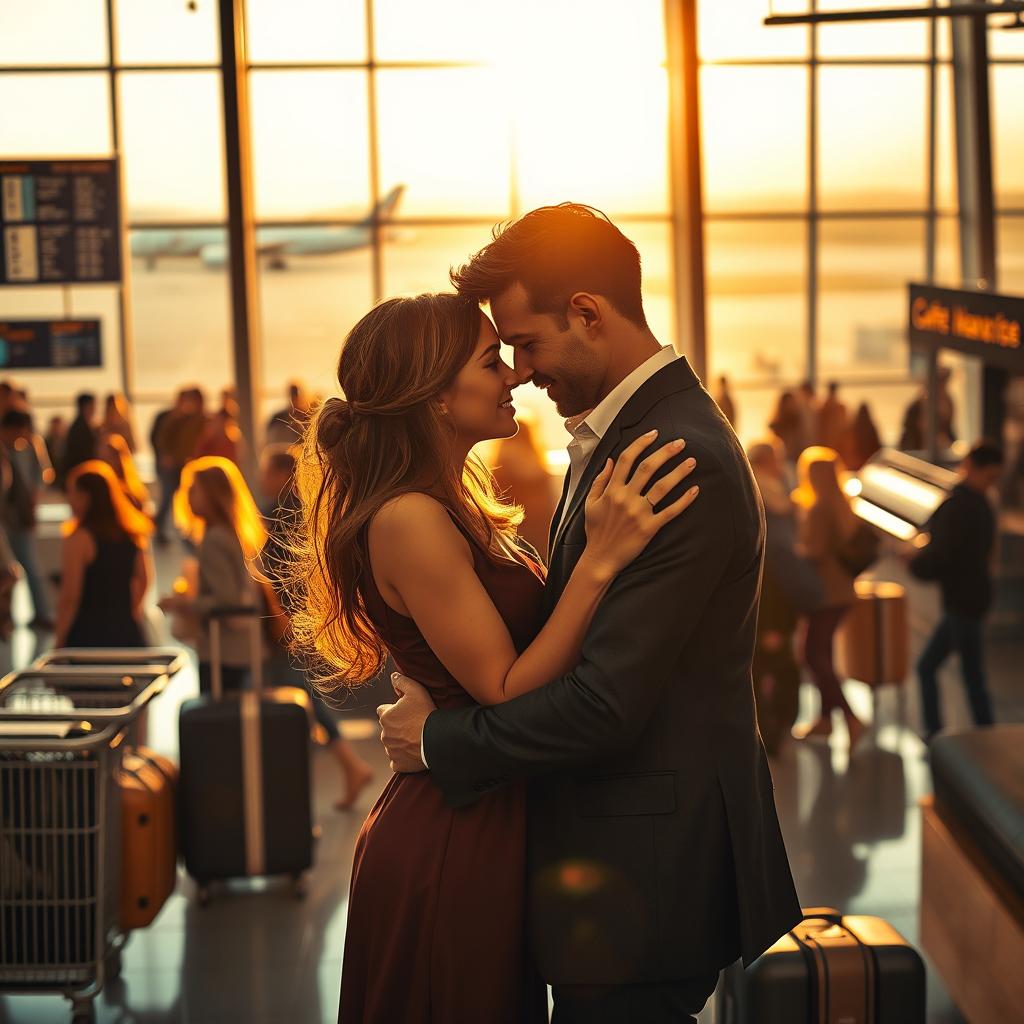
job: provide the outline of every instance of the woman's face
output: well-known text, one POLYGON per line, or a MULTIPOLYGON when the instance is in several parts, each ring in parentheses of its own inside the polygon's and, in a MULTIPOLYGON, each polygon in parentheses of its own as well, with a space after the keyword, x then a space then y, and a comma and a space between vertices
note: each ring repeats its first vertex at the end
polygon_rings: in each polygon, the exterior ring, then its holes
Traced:
POLYGON ((499 338, 489 318, 481 314, 479 335, 474 353, 441 397, 461 439, 471 446, 482 440, 510 437, 518 430, 512 403, 512 390, 520 383, 515 373, 501 358, 499 338))

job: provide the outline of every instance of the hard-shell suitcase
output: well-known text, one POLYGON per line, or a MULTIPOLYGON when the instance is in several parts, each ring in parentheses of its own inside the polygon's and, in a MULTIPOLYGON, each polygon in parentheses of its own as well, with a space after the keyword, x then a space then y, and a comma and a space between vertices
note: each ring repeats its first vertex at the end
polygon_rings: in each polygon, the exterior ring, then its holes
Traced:
POLYGON ((210 881, 284 874, 293 877, 297 893, 302 893, 302 875, 313 863, 313 839, 311 804, 309 698, 304 691, 291 687, 263 690, 261 619, 253 608, 220 609, 210 617, 212 694, 184 702, 179 717, 181 846, 187 871, 199 884, 200 902, 207 900, 210 881), (252 689, 226 695, 221 692, 220 623, 225 618, 248 617, 252 632, 252 689))
POLYGON ((119 924, 123 932, 147 926, 154 920, 175 887, 177 854, 177 818, 176 795, 178 771, 174 763, 144 747, 125 753, 119 778, 122 813, 122 867, 119 924))
POLYGON ((716 998, 717 1024, 918 1024, 925 1023, 925 968, 919 953, 887 922, 877 917, 844 916, 832 908, 805 909, 802 922, 757 959, 745 972, 738 962, 723 972, 716 998))

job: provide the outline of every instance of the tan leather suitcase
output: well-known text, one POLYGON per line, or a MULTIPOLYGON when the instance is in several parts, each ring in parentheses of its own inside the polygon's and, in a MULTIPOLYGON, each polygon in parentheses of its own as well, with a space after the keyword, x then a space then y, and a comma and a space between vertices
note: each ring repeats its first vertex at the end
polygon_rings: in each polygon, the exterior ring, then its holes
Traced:
POLYGON ((144 748, 125 753, 119 780, 122 806, 122 864, 120 926, 123 931, 144 927, 153 921, 174 889, 176 882, 177 840, 176 797, 178 770, 174 763, 144 748))

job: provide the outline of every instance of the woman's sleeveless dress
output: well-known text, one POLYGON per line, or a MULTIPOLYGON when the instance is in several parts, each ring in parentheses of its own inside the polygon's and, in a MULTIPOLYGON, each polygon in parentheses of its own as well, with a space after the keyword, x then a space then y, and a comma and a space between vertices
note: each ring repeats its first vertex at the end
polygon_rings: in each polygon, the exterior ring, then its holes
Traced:
POLYGON ((131 584, 140 550, 137 545, 128 539, 116 541, 94 538, 97 557, 86 567, 78 610, 66 637, 65 644, 69 647, 132 647, 145 645, 139 623, 132 613, 131 584))
MULTIPOLYGON (((526 953, 525 788, 520 784, 487 793, 473 805, 455 810, 447 806, 428 773, 393 776, 364 823, 355 848, 341 988, 340 1024, 543 1024, 548 1020, 546 992, 526 953)), ((439 709, 466 707, 474 702, 438 660, 413 621, 388 607, 367 571, 362 592, 368 612, 400 671, 424 684, 439 709)), ((505 622, 518 651, 525 650, 541 627, 542 568, 532 564, 494 564, 469 534, 476 572, 505 622)))

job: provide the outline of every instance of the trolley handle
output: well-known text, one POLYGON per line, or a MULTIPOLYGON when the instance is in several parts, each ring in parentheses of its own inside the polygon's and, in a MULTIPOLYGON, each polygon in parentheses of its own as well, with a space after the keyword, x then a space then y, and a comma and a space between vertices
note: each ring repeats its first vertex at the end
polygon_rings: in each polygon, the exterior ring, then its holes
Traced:
POLYGON ((263 680, 263 641, 261 624, 265 614, 263 609, 254 605, 221 605, 210 610, 206 616, 210 629, 211 694, 214 700, 222 700, 223 688, 221 638, 221 621, 236 618, 244 618, 249 620, 250 636, 250 670, 252 687, 258 696, 262 692, 263 680))

